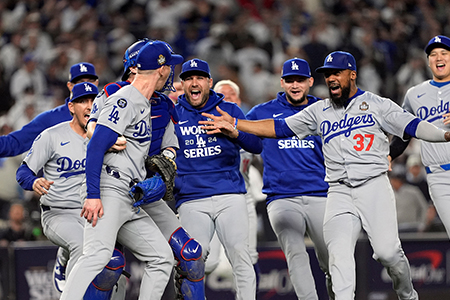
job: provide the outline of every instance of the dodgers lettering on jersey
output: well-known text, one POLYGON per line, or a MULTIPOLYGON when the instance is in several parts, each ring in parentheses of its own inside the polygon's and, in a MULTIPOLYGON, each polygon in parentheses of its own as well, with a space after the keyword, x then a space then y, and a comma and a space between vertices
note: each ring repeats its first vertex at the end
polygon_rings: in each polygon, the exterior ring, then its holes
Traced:
POLYGON ((41 135, 37 137, 32 147, 24 160, 28 167, 36 174, 42 167, 44 172, 44 178, 50 181, 54 181, 47 194, 43 195, 40 200, 42 204, 50 206, 73 208, 81 208, 81 200, 80 196, 81 188, 81 184, 85 178, 86 156, 87 138, 83 138, 71 129, 69 122, 64 122, 43 131, 41 135))
MULTIPOLYGON (((277 139, 266 138, 262 139, 263 143, 263 150, 261 154, 264 163, 263 182, 264 184, 262 192, 268 195, 266 200, 267 204, 276 199, 306 195, 311 196, 319 196, 326 197, 328 188, 328 184, 324 182, 325 174, 324 159, 322 151, 322 143, 320 137, 316 136, 308 136, 301 140, 296 136, 287 138, 277 139)), ((256 106, 245 116, 250 120, 258 120, 272 118, 286 117, 291 116, 303 110, 307 107, 317 102, 323 102, 315 97, 308 95, 308 105, 294 106, 287 101, 286 96, 284 92, 278 93, 277 98, 265 103, 256 106)))
MULTIPOLYGON (((438 83, 431 80, 428 80, 409 89, 406 94, 404 99, 403 108, 423 120, 427 121, 440 128, 448 131, 450 129, 450 125, 444 125, 442 115, 449 112, 450 104, 450 83, 438 83)), ((450 143, 431 143, 420 140, 421 146, 421 151, 422 163, 426 166, 436 166, 450 163, 450 143)))
POLYGON ((211 196, 213 195, 235 193, 246 193, 243 177, 239 171, 240 156, 239 155, 240 147, 233 138, 231 139, 222 134, 208 135, 205 130, 201 129, 198 121, 207 119, 200 114, 203 112, 218 115, 216 108, 218 106, 235 117, 241 118, 245 118, 244 114, 236 104, 223 101, 223 96, 218 94, 211 90, 210 97, 204 108, 198 110, 191 107, 183 94, 176 106, 176 110, 179 118, 179 122, 175 127, 179 142, 180 148, 177 152, 176 162, 178 167, 178 175, 175 181, 174 193, 176 198, 176 207, 187 201, 211 196))
POLYGON ((323 151, 325 159, 327 182, 342 182, 355 187, 387 171, 388 167, 389 140, 385 132, 402 137, 406 127, 415 117, 404 110, 392 101, 369 92, 359 90, 346 108, 335 108, 329 99, 315 103, 301 112, 286 119, 286 123, 293 132, 301 139, 310 134, 315 134, 321 136, 323 143, 323 151))
MULTIPOLYGON (((343 118, 340 120, 332 123, 328 120, 324 120, 320 125, 320 129, 324 138, 324 142, 326 143, 333 138, 343 134, 348 138, 354 130, 366 127, 374 126, 375 122, 371 114, 364 115, 352 117, 348 117, 348 114, 345 114, 343 118)), ((367 103, 363 103, 363 107, 368 107, 367 103)))

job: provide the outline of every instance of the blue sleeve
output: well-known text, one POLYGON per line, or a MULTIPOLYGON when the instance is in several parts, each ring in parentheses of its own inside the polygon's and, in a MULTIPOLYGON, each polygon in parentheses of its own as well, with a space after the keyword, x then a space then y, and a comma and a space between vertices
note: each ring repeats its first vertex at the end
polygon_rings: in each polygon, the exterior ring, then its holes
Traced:
POLYGON ((237 138, 237 144, 242 148, 247 151, 255 154, 259 154, 261 153, 263 148, 261 139, 257 136, 245 132, 239 131, 239 135, 237 138))
MULTIPOLYGON (((416 118, 410 122, 406 127, 405 130, 405 134, 410 136, 411 137, 416 137, 416 132, 418 124, 422 121, 421 119, 417 118, 416 118)), ((408 136, 404 136, 405 140, 406 139, 410 138, 408 136)))
POLYGON ((87 147, 86 162, 86 174, 87 194, 87 198, 91 199, 100 198, 100 178, 104 155, 109 148, 115 143, 118 137, 117 133, 111 129, 105 126, 97 124, 92 137, 87 147))
POLYGON ((285 119, 274 119, 274 126, 277 139, 278 138, 283 138, 295 136, 295 133, 290 129, 286 123, 285 119))
POLYGON ((34 181, 39 178, 35 175, 35 173, 26 165, 28 164, 23 163, 18 169, 16 173, 16 179, 19 184, 24 190, 28 190, 32 191, 33 189, 33 185, 34 181))
POLYGON ((9 133, 8 135, 0 136, 0 157, 6 157, 15 156, 28 151, 31 147, 34 140, 43 130, 60 123, 71 119, 70 113, 67 112, 70 110, 59 107, 53 110, 44 112, 35 117, 31 122, 24 126, 19 130, 9 133))

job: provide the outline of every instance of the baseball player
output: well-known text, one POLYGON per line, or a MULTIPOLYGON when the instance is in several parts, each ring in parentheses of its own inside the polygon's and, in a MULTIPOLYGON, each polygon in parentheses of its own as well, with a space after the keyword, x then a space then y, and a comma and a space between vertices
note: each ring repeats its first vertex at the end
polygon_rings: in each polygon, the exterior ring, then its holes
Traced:
MULTIPOLYGON (((334 298, 331 288, 331 282, 328 269, 328 254, 323 235, 323 223, 328 185, 324 180, 325 176, 325 170, 321 139, 317 136, 307 136, 302 140, 292 137, 278 139, 262 138, 263 145, 262 158, 264 163, 263 182, 263 193, 267 194, 267 208, 269 220, 283 251, 286 256, 290 277, 298 299, 318 299, 314 281, 309 262, 309 258, 304 241, 305 232, 314 243, 320 267, 325 272, 330 299, 334 298)), ((307 93, 315 80, 311 76, 309 64, 304 59, 294 58, 284 62, 281 77, 281 86, 284 91, 278 93, 277 98, 265 103, 254 106, 246 116, 248 120, 274 119, 280 117, 286 118, 321 100, 307 93)))
POLYGON ((354 250, 361 228, 366 231, 374 252, 373 257, 384 265, 393 282, 393 287, 400 299, 419 299, 412 285, 409 263, 402 249, 398 235, 395 205, 392 189, 387 174, 389 163, 387 158, 389 147, 387 132, 401 137, 405 134, 431 142, 445 142, 450 140, 450 133, 417 118, 402 109, 391 100, 357 88, 356 83, 357 72, 355 59, 350 53, 339 51, 330 53, 325 59, 324 65, 315 71, 324 73, 326 83, 329 89, 330 98, 314 103, 296 114, 283 119, 268 119, 256 121, 244 120, 232 117, 219 108, 220 116, 212 114, 202 114, 212 120, 200 122, 201 128, 211 134, 229 130, 232 123, 237 129, 264 137, 282 138, 296 135, 300 140, 310 135, 319 135, 322 140, 326 171, 325 179, 329 184, 324 223, 324 237, 329 253, 329 267, 335 299, 342 300, 354 299, 356 282, 354 250))
POLYGON ((209 244, 215 231, 225 249, 225 253, 232 267, 236 290, 236 299, 246 300, 255 299, 256 280, 248 247, 248 217, 246 201, 244 195, 246 191, 244 181, 239 169, 239 151, 241 147, 249 152, 258 153, 262 150, 260 139, 255 136, 235 131, 227 136, 220 134, 208 136, 205 131, 200 129, 197 121, 205 119, 201 116, 202 112, 214 113, 217 106, 221 107, 235 117, 244 118, 244 114, 236 104, 223 101, 223 96, 211 90, 213 82, 207 62, 199 59, 193 59, 186 62, 182 65, 181 77, 184 93, 178 99, 176 109, 179 119, 176 129, 180 147, 177 153, 178 176, 175 180, 175 186, 174 191, 176 203, 182 225, 202 246, 205 260, 209 252, 209 244))
MULTIPOLYGON (((428 59, 428 64, 433 75, 433 80, 428 80, 409 89, 404 97, 403 108, 420 118, 442 129, 447 130, 450 128, 450 115, 449 111, 450 101, 450 38, 440 35, 432 38, 428 43, 425 49, 428 59)), ((426 170, 427 176, 427 181, 433 203, 446 229, 448 236, 450 236, 450 207, 448 204, 450 200, 450 195, 448 192, 450 177, 450 144, 444 143, 430 143, 425 141, 421 141, 421 158, 426 170)), ((400 155, 406 148, 410 140, 404 141, 398 137, 394 137, 391 143, 391 147, 390 156, 394 159, 400 155)))
MULTIPOLYGON (((72 117, 68 107, 69 98, 66 98, 66 103, 48 111, 43 112, 37 116, 29 123, 19 130, 9 133, 8 135, 0 136, 0 157, 16 156, 29 150, 34 140, 43 130, 65 121, 70 121, 72 117)), ((94 65, 86 62, 81 62, 71 66, 69 76, 69 80, 67 83, 67 87, 70 92, 75 84, 83 82, 90 82, 97 86, 98 86, 98 77, 96 73, 94 65)))
MULTIPOLYGON (((258 290, 260 274, 260 269, 258 263, 257 240, 257 216, 255 204, 256 199, 250 190, 250 169, 255 155, 242 149, 240 151, 240 171, 244 179, 245 185, 247 192, 245 196, 247 204, 249 227, 249 249, 253 266, 255 270, 256 278, 256 290, 258 290)), ((241 108, 240 90, 239 86, 234 82, 230 80, 221 80, 214 85, 214 91, 224 95, 224 101, 235 103, 241 108)), ((223 247, 215 234, 210 245, 210 252, 205 267, 206 273, 211 273, 219 265, 223 251, 223 247)))
MULTIPOLYGON (((191 240, 181 225, 179 220, 171 208, 162 200, 141 206, 153 220, 161 231, 171 247, 177 260, 181 261, 177 272, 189 275, 182 275, 180 279, 181 283, 178 287, 177 291, 185 300, 196 299, 204 299, 203 271, 198 274, 193 274, 195 270, 203 270, 203 260, 201 257, 202 250, 200 245, 193 239, 188 246, 193 247, 191 255, 195 255, 197 259, 192 259, 188 262, 182 252, 188 249, 176 241, 191 240), (189 264, 189 269, 183 270, 185 263, 189 264)), ((174 124, 178 119, 175 111, 173 102, 164 94, 160 91, 167 90, 173 90, 172 84, 173 80, 173 70, 164 87, 159 91, 155 91, 151 97, 150 102, 152 106, 152 138, 149 152, 149 156, 160 154, 175 159, 175 149, 179 149, 177 137, 175 133, 174 124)), ((144 39, 136 42, 127 49, 124 55, 124 71, 122 79, 124 81, 107 84, 99 95, 95 100, 93 105, 94 109, 88 122, 88 136, 92 136, 95 128, 96 122, 105 104, 107 98, 116 92, 122 87, 129 85, 135 78, 137 70, 136 57, 142 47, 148 43, 149 39, 144 39)), ((151 177, 155 174, 147 169, 147 177, 151 177)), ((120 139, 117 144, 126 146, 120 139)), ((116 150, 124 150, 119 145, 116 150)), ((171 49, 169 44, 162 42, 168 47, 171 49)))
POLYGON ((171 73, 171 66, 182 62, 182 56, 173 54, 165 44, 154 42, 143 46, 136 59, 138 70, 134 81, 129 85, 122 88, 108 98, 99 116, 95 130, 87 148, 86 165, 87 198, 84 203, 81 214, 89 222, 85 225, 83 254, 77 262, 67 280, 61 299, 81 299, 91 282, 110 260, 116 240, 126 247, 140 260, 146 263, 141 284, 140 293, 141 297, 147 299, 160 299, 166 286, 172 269, 173 261, 172 251, 159 229, 149 216, 138 207, 133 207, 133 200, 127 192, 135 182, 141 181, 146 177, 145 160, 150 147, 151 135, 151 126, 150 119, 151 105, 149 100, 154 91, 162 89, 171 73), (126 138, 127 145, 124 150, 116 153, 107 151, 116 141, 121 134, 126 138))
MULTIPOLYGON (((68 253, 67 260, 70 255, 66 271, 68 275, 82 253, 84 220, 80 215, 81 211, 80 190, 82 182, 85 178, 85 157, 88 140, 86 136, 85 126, 91 110, 93 100, 98 93, 97 85, 84 81, 73 86, 72 92, 67 104, 68 109, 73 116, 71 121, 63 122, 45 130, 38 136, 17 172, 17 180, 22 187, 27 190, 33 190, 41 196, 40 200, 42 212, 41 219, 44 234, 50 240, 68 253), (35 175, 43 168, 44 176, 39 178, 35 175)), ((63 286, 56 285, 60 292, 63 286)))
MULTIPOLYGON (((65 103, 51 110, 42 113, 37 116, 29 123, 19 130, 4 136, 0 136, 0 157, 15 156, 29 150, 35 138, 44 130, 62 122, 70 121, 72 118, 68 105, 70 98, 66 98, 65 103)), ((69 74, 69 79, 66 85, 70 92, 77 83, 88 82, 98 86, 98 77, 96 73, 94 65, 86 62, 81 62, 71 66, 69 74)), ((56 289, 61 292, 64 286, 65 280, 65 271, 67 262, 69 258, 69 254, 64 248, 60 247, 55 262, 53 277, 53 282, 56 289)))

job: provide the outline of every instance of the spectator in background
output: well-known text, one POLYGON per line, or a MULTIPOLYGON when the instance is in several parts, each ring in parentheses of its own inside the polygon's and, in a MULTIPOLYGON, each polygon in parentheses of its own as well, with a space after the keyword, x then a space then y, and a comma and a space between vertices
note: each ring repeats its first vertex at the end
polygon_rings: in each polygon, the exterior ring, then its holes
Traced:
POLYGON ((418 187, 406 183, 406 171, 402 165, 395 165, 389 175, 390 181, 393 188, 396 204, 398 227, 399 232, 421 232, 425 231, 428 225, 427 220, 428 203, 418 187))
POLYGON ((15 203, 10 206, 8 223, 7 227, 0 232, 0 246, 8 246, 10 242, 23 241, 32 241, 36 239, 33 233, 31 226, 27 222, 25 216, 25 209, 23 205, 19 203, 15 203))
POLYGON ((410 154, 406 160, 406 182, 410 184, 419 188, 426 200, 428 204, 427 217, 427 226, 426 230, 434 232, 439 231, 445 231, 442 222, 437 214, 436 209, 431 199, 427 182, 426 177, 425 167, 423 165, 419 154, 410 154))
POLYGON ((10 87, 10 92, 16 102, 20 102, 27 88, 32 87, 35 94, 40 96, 45 94, 47 88, 47 84, 45 75, 38 67, 37 62, 33 54, 29 53, 23 56, 23 63, 22 67, 12 74, 11 78, 10 87))

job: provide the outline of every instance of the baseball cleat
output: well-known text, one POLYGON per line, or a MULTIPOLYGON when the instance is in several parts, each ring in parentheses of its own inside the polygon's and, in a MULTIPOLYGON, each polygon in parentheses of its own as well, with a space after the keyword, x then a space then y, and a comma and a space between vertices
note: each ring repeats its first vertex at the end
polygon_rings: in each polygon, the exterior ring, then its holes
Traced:
POLYGON ((66 266, 63 266, 59 261, 59 259, 56 259, 53 272, 53 281, 55 289, 61 293, 62 293, 63 290, 65 286, 66 280, 65 276, 66 266))

